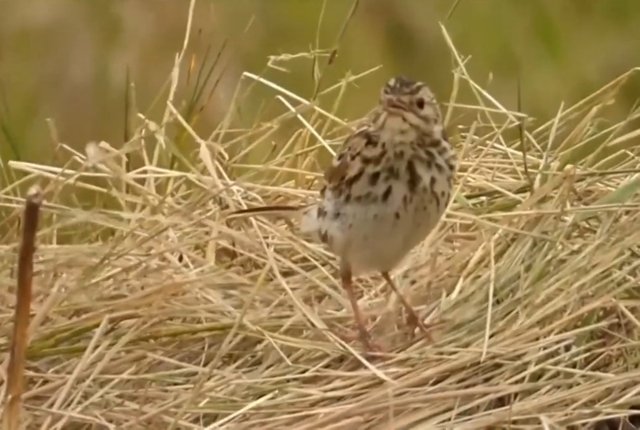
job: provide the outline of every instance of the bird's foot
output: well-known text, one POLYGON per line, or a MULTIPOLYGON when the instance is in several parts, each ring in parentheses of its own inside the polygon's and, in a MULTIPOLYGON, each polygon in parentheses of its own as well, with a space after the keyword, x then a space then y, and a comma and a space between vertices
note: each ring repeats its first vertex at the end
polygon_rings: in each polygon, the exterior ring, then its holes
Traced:
POLYGON ((409 312, 406 318, 406 323, 409 328, 412 337, 415 333, 416 329, 419 329, 423 336, 428 342, 433 343, 434 340, 431 334, 431 331, 438 326, 444 324, 445 320, 438 321, 434 323, 428 324, 424 324, 422 320, 415 311, 413 312, 409 312))
POLYGON ((349 330, 342 330, 338 335, 341 339, 347 343, 358 341, 362 344, 367 355, 376 355, 386 352, 383 346, 377 342, 373 341, 369 332, 363 327, 349 330))

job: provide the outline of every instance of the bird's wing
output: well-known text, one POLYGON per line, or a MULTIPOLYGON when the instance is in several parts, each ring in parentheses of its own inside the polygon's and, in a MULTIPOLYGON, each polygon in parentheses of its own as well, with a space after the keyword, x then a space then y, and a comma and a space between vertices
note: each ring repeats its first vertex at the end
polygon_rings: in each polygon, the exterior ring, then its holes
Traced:
POLYGON ((345 141, 340 151, 334 159, 331 165, 325 170, 324 175, 325 183, 327 188, 332 189, 340 188, 344 184, 355 181, 361 177, 363 173, 365 164, 378 161, 378 163, 383 155, 383 149, 380 143, 378 134, 371 131, 371 127, 364 127, 350 135, 345 141))

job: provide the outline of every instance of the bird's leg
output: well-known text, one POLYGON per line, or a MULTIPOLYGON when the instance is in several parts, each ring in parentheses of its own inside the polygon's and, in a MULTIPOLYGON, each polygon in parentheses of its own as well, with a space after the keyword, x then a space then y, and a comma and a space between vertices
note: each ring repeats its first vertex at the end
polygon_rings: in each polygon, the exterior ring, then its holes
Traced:
POLYGON ((340 271, 341 280, 343 288, 346 290, 353 312, 359 339, 360 341, 368 352, 377 351, 381 351, 380 347, 371 341, 370 334, 367 329, 353 289, 353 280, 351 270, 347 265, 343 264, 340 271))
POLYGON ((381 275, 397 295, 405 308, 408 314, 407 319, 407 323, 410 327, 412 332, 418 327, 429 341, 433 343, 433 339, 429 331, 408 301, 400 292, 391 278, 388 272, 381 272, 381 275))

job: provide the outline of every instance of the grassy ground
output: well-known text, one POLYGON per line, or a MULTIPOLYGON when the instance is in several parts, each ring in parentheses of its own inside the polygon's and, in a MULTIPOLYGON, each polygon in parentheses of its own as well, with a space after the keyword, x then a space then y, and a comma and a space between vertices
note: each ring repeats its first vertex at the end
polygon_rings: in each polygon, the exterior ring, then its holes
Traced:
POLYGON ((449 129, 461 162, 455 199, 436 232, 394 272, 399 285, 428 322, 442 322, 434 332, 435 343, 411 339, 404 329, 401 307, 379 278, 359 279, 362 306, 373 322, 375 336, 390 350, 385 360, 365 361, 357 344, 344 344, 331 330, 352 326, 350 307, 336 277, 336 261, 321 246, 306 241, 280 220, 225 221, 224 215, 231 209, 278 201, 297 202, 313 199, 322 167, 352 126, 333 115, 345 99, 361 95, 357 83, 370 78, 367 73, 341 81, 326 80, 317 105, 276 83, 244 72, 227 115, 210 136, 193 131, 199 98, 174 96, 172 89, 187 81, 188 57, 177 58, 160 121, 133 115, 125 146, 100 141, 79 151, 61 143, 57 148, 70 161, 46 164, 2 160, 5 187, 0 192, 0 206, 6 215, 0 225, 0 350, 7 356, 14 298, 16 241, 25 186, 39 183, 46 197, 38 240, 25 404, 28 428, 207 429, 224 428, 369 429, 592 428, 592 423, 605 417, 626 415, 638 402, 640 307, 639 211, 638 109, 621 116, 615 100, 632 83, 636 71, 629 71, 572 105, 557 105, 553 116, 536 120, 506 108, 469 75, 466 62, 448 42, 454 65, 451 94, 441 94, 449 129), (247 115, 245 105, 265 102, 247 115))

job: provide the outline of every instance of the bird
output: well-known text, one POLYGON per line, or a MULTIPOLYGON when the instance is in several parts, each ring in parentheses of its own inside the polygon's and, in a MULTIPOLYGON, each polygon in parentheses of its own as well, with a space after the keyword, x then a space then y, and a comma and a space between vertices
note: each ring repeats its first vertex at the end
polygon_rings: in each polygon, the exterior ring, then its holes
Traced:
POLYGON ((331 163, 325 171, 317 199, 311 204, 266 206, 235 210, 230 217, 276 214, 298 218, 301 233, 309 234, 324 245, 337 257, 341 284, 350 301, 357 331, 356 336, 369 353, 383 349, 372 340, 356 298, 353 277, 378 272, 399 298, 407 313, 407 323, 412 326, 412 333, 417 327, 429 338, 428 330, 408 301, 400 292, 389 274, 412 249, 422 242, 441 220, 451 200, 457 165, 457 157, 445 130, 440 107, 433 92, 425 83, 400 75, 391 77, 381 88, 377 104, 363 120, 360 127, 346 137, 331 163))

